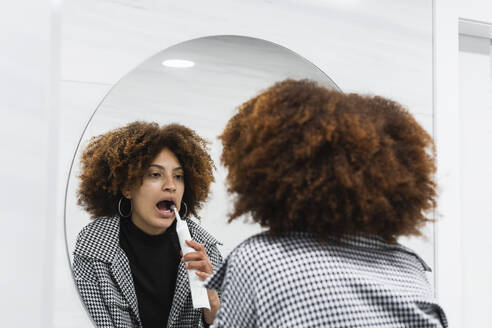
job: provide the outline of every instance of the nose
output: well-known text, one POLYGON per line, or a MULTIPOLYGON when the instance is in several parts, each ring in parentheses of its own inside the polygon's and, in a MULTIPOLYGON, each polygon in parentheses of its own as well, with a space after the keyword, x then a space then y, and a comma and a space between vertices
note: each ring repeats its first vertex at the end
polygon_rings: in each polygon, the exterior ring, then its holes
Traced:
POLYGON ((166 178, 164 182, 162 188, 165 191, 171 192, 175 192, 176 190, 176 185, 173 179, 171 178, 166 178))

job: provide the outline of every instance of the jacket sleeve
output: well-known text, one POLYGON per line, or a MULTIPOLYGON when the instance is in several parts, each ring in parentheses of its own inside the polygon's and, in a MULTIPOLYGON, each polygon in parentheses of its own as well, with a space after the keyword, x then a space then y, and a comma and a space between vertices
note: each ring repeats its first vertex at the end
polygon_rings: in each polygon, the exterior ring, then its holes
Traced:
POLYGON ((115 327, 106 305, 103 300, 102 294, 98 284, 97 277, 91 260, 80 256, 74 255, 73 269, 74 279, 82 300, 92 319, 98 328, 111 328, 115 327))
POLYGON ((228 256, 224 262, 205 283, 207 288, 214 289, 221 293, 221 306, 211 327, 216 328, 255 327, 257 326, 256 299, 256 287, 257 283, 254 279, 257 275, 254 270, 253 266, 243 254, 241 249, 236 249, 228 256))
MULTIPOLYGON (((219 250, 218 249, 217 244, 209 246, 206 245, 205 247, 207 255, 209 258, 213 268, 214 273, 219 269, 223 262, 223 258, 219 250)), ((203 328, 201 327, 207 328, 211 326, 205 322, 203 314, 202 314, 199 325, 199 328, 203 328)), ((221 299, 221 292, 217 291, 218 296, 220 301, 221 299)))
POLYGON ((213 267, 214 272, 219 269, 223 262, 223 259, 221 254, 219 250, 218 249, 217 245, 214 245, 210 247, 206 247, 206 251, 211 263, 213 267))

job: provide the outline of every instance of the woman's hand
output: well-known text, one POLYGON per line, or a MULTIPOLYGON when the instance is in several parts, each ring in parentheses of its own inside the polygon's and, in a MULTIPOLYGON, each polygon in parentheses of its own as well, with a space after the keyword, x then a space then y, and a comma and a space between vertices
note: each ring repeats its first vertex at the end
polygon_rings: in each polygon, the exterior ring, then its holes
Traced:
MULTIPOLYGON (((213 273, 213 268, 211 263, 206 253, 203 245, 196 242, 192 240, 185 240, 186 244, 196 250, 194 252, 190 252, 183 256, 180 261, 187 262, 186 269, 196 269, 196 274, 201 280, 205 280, 213 273)), ((207 289, 207 291, 211 309, 204 309, 204 317, 207 324, 212 324, 215 318, 215 316, 220 306, 220 301, 217 292, 214 290, 207 289)))

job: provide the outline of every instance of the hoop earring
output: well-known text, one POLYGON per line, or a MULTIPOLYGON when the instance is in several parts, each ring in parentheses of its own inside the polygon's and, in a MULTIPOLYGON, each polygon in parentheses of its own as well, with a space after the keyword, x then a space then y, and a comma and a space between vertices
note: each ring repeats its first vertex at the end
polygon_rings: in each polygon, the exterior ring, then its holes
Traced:
POLYGON ((121 217, 126 218, 130 217, 132 212, 132 203, 130 199, 130 210, 128 214, 124 215, 122 212, 121 208, 122 200, 127 198, 122 197, 119 199, 118 206, 118 212, 121 217))
POLYGON ((184 219, 186 217, 187 213, 187 204, 183 201, 180 203, 185 206, 185 211, 184 215, 182 215, 180 216, 184 219))

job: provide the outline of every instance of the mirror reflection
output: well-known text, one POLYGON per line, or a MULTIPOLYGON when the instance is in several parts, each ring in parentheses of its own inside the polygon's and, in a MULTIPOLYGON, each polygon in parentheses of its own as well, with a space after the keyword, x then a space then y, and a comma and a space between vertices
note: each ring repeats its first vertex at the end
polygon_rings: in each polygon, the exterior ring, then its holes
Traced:
POLYGON ((90 221, 89 214, 77 205, 76 193, 80 171, 80 157, 82 150, 91 138, 134 121, 141 120, 163 124, 174 122, 182 124, 194 130, 202 137, 210 141, 210 154, 217 168, 209 199, 200 211, 204 228, 218 238, 224 244, 222 251, 227 255, 235 245, 260 229, 256 226, 239 222, 228 225, 223 221, 230 209, 230 200, 226 193, 224 182, 225 175, 219 160, 221 147, 217 137, 236 107, 273 83, 288 78, 298 79, 307 78, 312 79, 329 88, 336 88, 336 84, 330 78, 311 63, 286 48, 266 41, 248 37, 228 36, 216 36, 197 39, 182 43, 167 49, 147 60, 121 79, 106 96, 87 125, 74 158, 67 189, 65 209, 66 233, 69 254, 73 253, 76 237, 79 231, 90 221), (163 66, 163 62, 172 59, 188 60, 194 63, 194 67, 182 68, 163 66))
POLYGON ((123 78, 110 92, 99 106, 85 129, 75 156, 67 189, 66 212, 66 229, 69 254, 76 254, 71 260, 80 293, 91 315, 99 326, 111 321, 118 326, 145 324, 146 327, 180 324, 195 326, 211 323, 219 306, 217 294, 209 290, 204 297, 207 304, 198 305, 200 289, 192 289, 193 297, 189 294, 185 265, 202 281, 231 249, 247 237, 262 230, 258 225, 245 224, 246 217, 226 226, 227 215, 231 210, 231 200, 226 194, 223 167, 219 165, 221 146, 217 139, 235 108, 275 82, 286 79, 311 79, 330 89, 337 89, 335 83, 314 65, 286 48, 263 40, 234 36, 216 36, 191 40, 167 49, 144 62, 123 78), (188 229, 195 242, 185 242, 179 233, 177 216, 186 219, 188 229), (163 294, 170 296, 156 303, 140 301, 163 294), (109 312, 99 311, 102 301, 109 312), (91 224, 91 218, 105 218, 91 224), (166 310, 155 311, 152 305, 166 310), (183 252, 185 264, 181 259, 180 248, 183 252), (106 285, 94 286, 95 281, 106 285), (218 170, 213 171, 214 162, 218 170), (155 258, 161 259, 156 265, 155 258))

